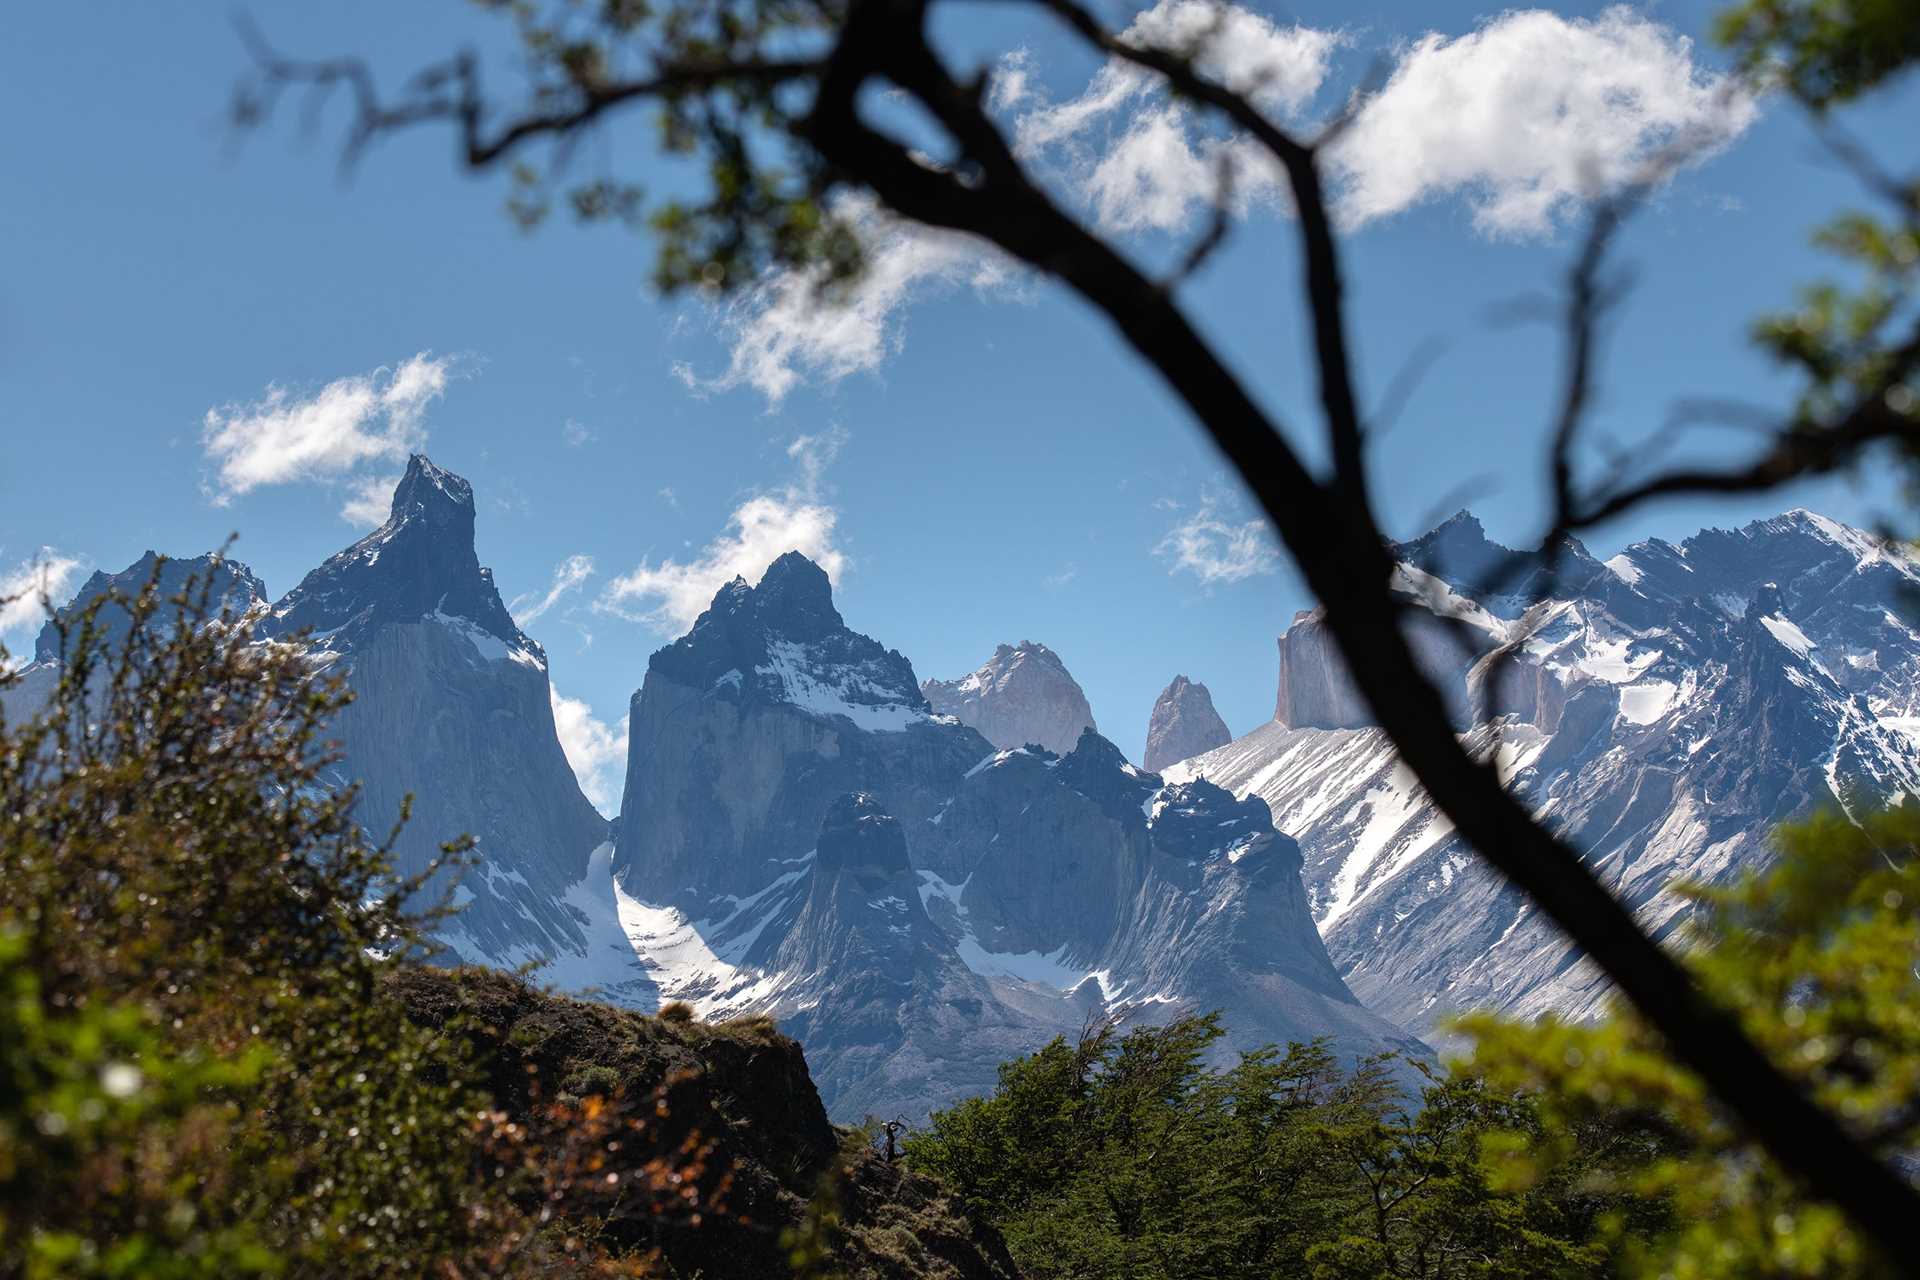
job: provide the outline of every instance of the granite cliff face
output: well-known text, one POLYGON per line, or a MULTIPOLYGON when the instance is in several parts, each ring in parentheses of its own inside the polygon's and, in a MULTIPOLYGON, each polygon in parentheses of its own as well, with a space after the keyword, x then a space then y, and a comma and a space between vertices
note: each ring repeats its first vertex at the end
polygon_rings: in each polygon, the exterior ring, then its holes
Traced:
POLYGON ((602 905, 582 908, 603 932, 560 975, 638 1007, 687 999, 706 1017, 769 1012, 805 1044, 828 1106, 841 1117, 887 1110, 917 1114, 991 1086, 998 1062, 1081 1028, 1091 1015, 1160 1019, 1186 1007, 1224 1008, 1238 1046, 1330 1034, 1350 1054, 1421 1046, 1355 1003, 1314 933, 1292 843, 1274 833, 1264 806, 1203 783, 1169 790, 1087 726, 1063 755, 1037 744, 997 750, 978 730, 928 706, 905 658, 844 626, 822 571, 801 556, 776 560, 758 584, 729 583, 685 637, 655 654, 632 707, 628 781, 616 843, 598 853, 587 883, 602 905))
POLYGON ((304 636, 315 669, 343 673, 356 696, 333 726, 345 755, 341 772, 363 786, 359 813, 382 834, 410 793, 413 814, 395 849, 401 871, 418 872, 439 854, 439 845, 466 833, 478 841, 455 894, 462 907, 444 938, 462 958, 509 967, 587 943, 580 919, 564 900, 608 827, 583 796, 554 734, 545 653, 514 624, 476 553, 474 497, 467 482, 416 454, 396 490, 387 522, 310 573, 259 620, 258 632, 268 640, 304 636))
POLYGON ((1150 716, 1143 763, 1148 770, 1157 771, 1230 742, 1233 736, 1216 710, 1206 686, 1189 680, 1185 675, 1178 675, 1157 698, 1150 716))
MULTIPOLYGON (((1920 582, 1920 564, 1864 534, 1803 510, 1731 531, 1708 530, 1678 545, 1646 541, 1603 563, 1572 541, 1560 551, 1561 572, 1544 600, 1532 598, 1545 561, 1495 546, 1468 516, 1400 549, 1402 590, 1465 624, 1451 633, 1428 621, 1431 636, 1467 635, 1423 650, 1423 660, 1455 695, 1466 739, 1543 817, 1585 850, 1593 866, 1661 935, 1677 928, 1686 908, 1667 888, 1677 878, 1718 881, 1765 859, 1770 828, 1825 804, 1856 809, 1920 793, 1920 721, 1913 718, 1920 645, 1906 601, 1920 582), (1509 641, 1518 647, 1491 690, 1487 651, 1509 641)), ((1305 616, 1282 639, 1281 717, 1233 743, 1172 768, 1170 777, 1201 777, 1267 801, 1279 827, 1299 840, 1311 910, 1346 981, 1372 1008, 1417 1031, 1456 1009, 1490 1007, 1520 1014, 1592 1012, 1607 988, 1551 925, 1475 858, 1426 799, 1356 697, 1314 614, 1305 616), (1316 701, 1336 714, 1303 714, 1316 701)))
POLYGON ((1057 654, 1043 644, 1023 640, 1018 646, 998 645, 993 656, 977 670, 953 681, 925 680, 920 689, 936 713, 953 716, 978 730, 994 747, 1006 750, 1034 743, 1056 753, 1071 752, 1083 730, 1096 728, 1089 702, 1057 654))

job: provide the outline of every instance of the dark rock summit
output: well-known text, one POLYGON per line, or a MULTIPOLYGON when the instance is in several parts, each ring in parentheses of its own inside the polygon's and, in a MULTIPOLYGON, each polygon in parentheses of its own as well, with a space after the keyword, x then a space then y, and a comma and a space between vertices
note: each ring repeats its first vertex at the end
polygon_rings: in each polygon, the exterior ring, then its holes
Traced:
POLYGON ((993 656, 976 671, 953 681, 928 680, 920 687, 935 711, 976 728, 998 749, 1011 749, 1032 743, 1061 754, 1071 751, 1084 730, 1096 728, 1086 696, 1057 654, 1045 645, 1023 640, 1018 646, 998 645, 993 656))
POLYGON ((1189 680, 1185 675, 1177 675, 1156 700, 1150 718, 1143 761, 1146 770, 1157 772, 1177 763, 1230 742, 1232 735, 1216 710, 1206 686, 1189 680))
POLYGON ((605 1091, 613 1113, 644 1119, 605 1152, 605 1170, 638 1185, 657 1172, 651 1161, 683 1168, 687 1146, 712 1144, 692 1176, 703 1207, 717 1198, 724 1212, 662 1214, 645 1196, 615 1197, 584 1227, 621 1247, 659 1249, 659 1263, 675 1276, 776 1278, 792 1271, 782 1231, 801 1226, 823 1176, 838 1167, 834 1229, 823 1238, 832 1272, 852 1280, 1016 1280, 1018 1273, 998 1233, 932 1178, 845 1142, 849 1133, 831 1125, 800 1045, 761 1019, 723 1025, 664 1018, 543 993, 514 976, 477 969, 448 972, 406 966, 395 974, 391 986, 415 1023, 467 1037, 480 1060, 489 1064, 491 1104, 537 1133, 553 1100, 605 1091))
POLYGON ((277 636, 304 629, 327 641, 332 652, 350 653, 362 637, 374 635, 386 627, 434 618, 460 629, 476 631, 511 650, 518 661, 545 669, 545 653, 518 629, 501 600, 489 570, 479 565, 475 542, 475 507, 471 487, 466 480, 434 465, 425 455, 413 455, 394 493, 388 521, 356 543, 328 559, 275 604, 262 632, 277 636))

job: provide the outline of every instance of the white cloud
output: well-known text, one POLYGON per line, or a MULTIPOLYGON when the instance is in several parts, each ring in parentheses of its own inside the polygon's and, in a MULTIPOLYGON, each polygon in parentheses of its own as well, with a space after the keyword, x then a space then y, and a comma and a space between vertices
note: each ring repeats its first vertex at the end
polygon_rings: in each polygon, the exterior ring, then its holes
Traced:
POLYGON ((564 421, 562 430, 563 440, 568 447, 578 448, 597 439, 594 433, 584 424, 570 417, 564 421))
MULTIPOLYGON (((422 352, 392 367, 336 379, 309 396, 301 396, 280 385, 270 385, 260 400, 208 409, 203 422, 202 446, 217 471, 213 497, 217 506, 260 487, 297 481, 348 481, 362 486, 368 481, 355 474, 368 463, 401 461, 425 443, 424 414, 429 403, 443 396, 453 360, 422 352)), ((348 510, 364 512, 357 499, 348 503, 348 510)))
POLYGON ((508 605, 508 609, 519 625, 524 626, 536 620, 549 610, 562 598, 582 585, 594 571, 594 562, 591 556, 575 553, 556 566, 551 584, 545 593, 531 592, 516 596, 508 605))
MULTIPOLYGON (((1138 15, 1119 38, 1135 48, 1156 49, 1192 57, 1198 69, 1271 111, 1287 114, 1300 110, 1317 94, 1328 74, 1333 53, 1345 40, 1339 33, 1298 26, 1282 27, 1244 7, 1210 0, 1161 0, 1138 15)), ((1164 98, 1163 81, 1156 73, 1119 58, 1109 58, 1082 93, 1062 103, 1035 109, 1016 122, 1016 142, 1023 150, 1036 150, 1081 134, 1095 122, 1147 97, 1164 98)), ((1031 63, 1023 54, 1003 64, 1001 74, 1018 76, 1019 102, 1030 95, 1031 63)))
POLYGON ((83 569, 83 564, 78 558, 62 555, 48 546, 36 555, 0 572, 0 639, 17 658, 23 655, 33 636, 49 617, 43 601, 50 600, 58 608, 69 596, 73 582, 83 569))
POLYGON ((374 528, 384 523, 390 516, 394 491, 404 477, 400 474, 375 474, 355 478, 347 482, 348 496, 339 513, 343 520, 359 528, 374 528))
POLYGON ((1010 291, 1017 275, 1000 256, 973 237, 919 227, 879 212, 869 200, 848 197, 837 210, 857 227, 866 255, 866 272, 839 297, 822 293, 819 271, 777 271, 725 306, 718 323, 731 351, 727 369, 715 378, 701 378, 685 362, 674 365, 675 376, 697 393, 750 385, 775 405, 806 378, 832 383, 852 374, 875 369, 901 346, 905 336, 897 313, 905 304, 946 288, 967 287, 984 294, 1010 291))
POLYGON ((821 482, 825 471, 846 441, 846 432, 837 428, 822 434, 798 436, 785 451, 795 466, 795 478, 780 488, 750 496, 730 513, 725 531, 689 560, 646 561, 608 584, 595 606, 645 624, 666 635, 684 632, 707 607, 719 588, 737 576, 756 584, 771 561, 795 549, 819 565, 837 586, 848 561, 836 544, 837 509, 823 499, 821 482))
MULTIPOLYGON (((1352 228, 1436 199, 1462 199, 1483 236, 1534 236, 1548 233, 1583 201, 1644 178, 1678 153, 1701 161, 1742 134, 1756 117, 1756 103, 1731 80, 1700 66, 1686 37, 1623 6, 1587 18, 1568 18, 1543 10, 1504 11, 1463 36, 1430 33, 1392 50, 1392 74, 1324 153, 1329 192, 1344 225, 1352 228)), ((1219 200, 1226 172, 1233 215, 1291 211, 1290 193, 1277 161, 1211 113, 1172 99, 1160 77, 1121 59, 1106 60, 1078 93, 1051 100, 1030 50, 1004 57, 989 87, 989 106, 1007 123, 1017 151, 1060 198, 1121 238, 1188 229, 1219 200)), ((776 273, 729 305, 718 322, 731 356, 719 376, 704 379, 682 361, 672 371, 696 394, 750 385, 776 404, 803 381, 829 382, 878 367, 904 344, 904 309, 941 289, 969 288, 989 299, 1010 292, 1023 276, 975 240, 903 224, 864 202, 843 206, 869 244, 870 274, 836 306, 820 295, 813 273, 776 273)), ((1333 106, 1320 100, 1350 33, 1281 24, 1249 9, 1217 0, 1160 0, 1132 20, 1122 39, 1193 56, 1199 65, 1305 135, 1319 131, 1333 106)))
MULTIPOLYGON (((1698 162, 1739 136, 1755 119, 1756 105, 1732 80, 1701 68, 1686 37, 1623 6, 1588 20, 1540 10, 1506 11, 1459 38, 1430 33, 1396 51, 1393 73, 1327 152, 1330 185, 1349 227, 1441 197, 1463 197, 1483 235, 1541 235, 1581 202, 1641 179, 1675 150, 1698 162)), ((1234 212, 1288 204, 1282 172, 1247 139, 1225 135, 1212 115, 1172 103, 1158 78, 1130 64, 1110 59, 1079 94, 1057 104, 1040 103, 1030 57, 1023 52, 1003 64, 994 102, 1013 112, 1016 145, 1086 205, 1100 225, 1111 231, 1175 230, 1215 201, 1223 158, 1232 165, 1234 212)), ((1326 82, 1333 55, 1348 40, 1339 32, 1276 25, 1246 9, 1199 0, 1163 0, 1128 27, 1126 40, 1196 55, 1201 66, 1283 119, 1306 108, 1326 82)))
POLYGON ((1169 563, 1169 573, 1191 573, 1207 586, 1237 582, 1253 576, 1275 572, 1279 556, 1269 527, 1263 518, 1240 522, 1223 512, 1218 498, 1204 497, 1193 513, 1175 524, 1154 548, 1154 554, 1169 563))
POLYGON ((612 816, 618 808, 623 787, 627 752, 628 717, 623 716, 617 726, 610 726, 595 717, 589 704, 583 700, 566 697, 550 686, 550 700, 557 737, 586 797, 605 816, 612 816))
POLYGON ((1589 20, 1537 10, 1507 12, 1458 39, 1428 33, 1403 51, 1390 77, 1329 151, 1342 213, 1349 225, 1395 213, 1427 200, 1458 194, 1468 201, 1478 230, 1491 235, 1541 235, 1581 202, 1638 180, 1670 147, 1701 160, 1740 135, 1755 119, 1757 104, 1728 78, 1709 73, 1695 63, 1690 40, 1624 7, 1614 7, 1589 20))
MULTIPOLYGON (((1223 160, 1231 170, 1233 208, 1242 214, 1256 202, 1281 199, 1281 176, 1271 159, 1244 139, 1204 131, 1196 114, 1169 101, 1161 78, 1117 57, 1103 65, 1083 92, 1062 102, 1029 107, 1013 121, 1016 147, 1033 162, 1058 165, 1065 184, 1089 205, 1098 223, 1111 231, 1175 230, 1216 199, 1223 160)), ((1340 33, 1297 26, 1284 27, 1239 6, 1203 0, 1162 0, 1134 20, 1120 38, 1132 44, 1191 55, 1203 72, 1248 95, 1263 108, 1284 118, 1304 108, 1325 84, 1334 52, 1345 42, 1340 33)), ((996 86, 994 102, 1004 110, 1034 102, 1031 61, 1024 52, 1002 63, 999 77, 1013 81, 1010 91, 996 86)))

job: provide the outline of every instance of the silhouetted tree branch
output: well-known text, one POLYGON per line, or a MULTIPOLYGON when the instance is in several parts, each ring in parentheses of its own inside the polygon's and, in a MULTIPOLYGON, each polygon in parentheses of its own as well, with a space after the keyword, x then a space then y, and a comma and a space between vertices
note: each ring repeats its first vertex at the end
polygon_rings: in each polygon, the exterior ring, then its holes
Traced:
MULTIPOLYGON (((1318 476, 1192 323, 1173 292, 1058 204, 1035 179, 986 108, 987 74, 957 76, 928 37, 933 0, 702 4, 680 9, 698 39, 666 22, 639 48, 650 70, 632 79, 603 76, 610 58, 580 55, 560 25, 535 29, 559 74, 527 109, 490 128, 473 58, 463 54, 417 77, 409 98, 383 105, 364 67, 350 61, 292 62, 254 40, 255 79, 242 96, 241 123, 257 123, 286 86, 345 87, 356 103, 349 152, 386 133, 437 119, 456 125, 466 166, 484 170, 539 139, 566 140, 637 103, 654 103, 701 140, 728 183, 762 182, 754 199, 730 196, 698 211, 710 221, 708 275, 663 272, 662 280, 742 280, 738 267, 768 218, 777 223, 758 265, 802 263, 823 251, 814 231, 832 221, 822 206, 836 190, 866 190, 904 219, 972 235, 1065 284, 1100 311, 1175 393, 1256 497, 1314 593, 1358 687, 1405 763, 1466 840, 1535 902, 1607 975, 1763 1147, 1817 1196, 1841 1206, 1904 1274, 1920 1274, 1910 1247, 1920 1196, 1746 1037, 1734 1012, 1713 1004, 1588 868, 1577 849, 1544 827, 1460 741, 1441 693, 1422 675, 1400 621, 1408 605, 1392 588, 1394 564, 1366 485, 1366 437, 1350 355, 1339 241, 1320 163, 1326 137, 1302 141, 1269 118, 1249 96, 1208 75, 1193 50, 1163 50, 1114 34, 1076 0, 1033 0, 1095 49, 1163 77, 1169 89, 1257 142, 1284 170, 1291 187, 1331 475, 1318 476), (953 154, 937 164, 874 119, 875 87, 900 91, 940 126, 953 154), (783 137, 804 159, 782 175, 750 174, 755 145, 783 137), (743 38, 741 12, 764 23, 743 38)), ((1601 272, 1613 235, 1638 193, 1603 204, 1571 277, 1566 310, 1567 376, 1547 444, 1554 513, 1547 545, 1664 495, 1758 491, 1845 465, 1877 442, 1914 443, 1914 420, 1892 401, 1920 362, 1920 330, 1877 362, 1846 403, 1829 413, 1796 412, 1756 459, 1724 468, 1680 468, 1587 492, 1577 482, 1575 455, 1594 387, 1596 330, 1613 295, 1601 272)), ((608 45, 642 38, 624 16, 591 34, 608 45)), ((1226 232, 1218 217, 1195 262, 1226 232)))

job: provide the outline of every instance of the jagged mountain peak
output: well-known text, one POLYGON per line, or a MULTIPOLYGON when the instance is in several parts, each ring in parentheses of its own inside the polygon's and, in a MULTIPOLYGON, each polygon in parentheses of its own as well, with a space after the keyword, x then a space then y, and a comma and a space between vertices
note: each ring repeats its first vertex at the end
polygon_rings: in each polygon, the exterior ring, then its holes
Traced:
MULTIPOLYGON (((1547 548, 1515 549, 1490 539, 1478 517, 1463 509, 1424 535, 1393 546, 1390 550, 1398 562, 1472 594, 1526 597, 1535 591, 1548 561, 1547 548)), ((1578 539, 1565 535, 1558 540, 1553 557, 1560 580, 1587 583, 1602 568, 1578 539)))
POLYGON ((789 551, 771 562, 748 598, 756 619, 772 633, 799 640, 815 639, 844 628, 843 618, 834 606, 829 576, 818 564, 797 551, 789 551))
POLYGON ((831 583, 823 569, 799 552, 788 552, 771 563, 756 586, 738 577, 721 588, 687 634, 651 655, 648 673, 726 701, 788 704, 814 715, 850 719, 861 728, 901 730, 926 719, 929 710, 908 659, 847 627, 833 603, 831 583))
POLYGON ((439 513, 464 511, 471 518, 475 505, 471 484, 464 478, 436 465, 425 454, 413 454, 393 496, 388 520, 397 521, 412 518, 430 518, 439 513))
POLYGON ((980 731, 997 749, 1009 750, 1034 742, 1060 755, 1072 751, 1083 730, 1096 727, 1087 697, 1055 650, 1025 638, 1018 645, 998 644, 989 660, 967 675, 951 680, 926 680, 920 689, 936 712, 953 716, 980 731))
POLYGON ((1232 792, 1199 776, 1191 780, 1165 785, 1154 798, 1149 824, 1157 852, 1190 858, 1200 858, 1224 851, 1237 864, 1262 838, 1276 835, 1268 803, 1256 794, 1238 799, 1232 792))
POLYGON ((321 564, 275 605, 263 629, 270 635, 284 635, 305 628, 325 638, 329 651, 347 653, 380 627, 435 619, 459 631, 488 659, 507 658, 544 669, 545 652, 515 624, 501 599, 490 570, 479 564, 475 543, 475 506, 470 483, 415 453, 396 488, 387 522, 321 564))
POLYGON ((1115 745, 1090 728, 1083 731, 1073 750, 1061 758, 1057 767, 1058 779, 1128 825, 1136 825, 1143 817, 1142 802, 1160 787, 1160 777, 1133 766, 1115 745))
MULTIPOLYGON (((212 552, 189 558, 170 557, 149 549, 125 569, 111 574, 96 569, 70 601, 58 608, 36 637, 35 662, 60 661, 60 621, 71 621, 92 602, 111 591, 132 599, 153 579, 161 601, 183 594, 190 580, 198 585, 210 582, 206 605, 213 614, 226 610, 242 614, 266 599, 266 585, 243 563, 212 552)), ((103 641, 110 649, 125 636, 128 620, 126 613, 108 608, 98 619, 103 641)))

